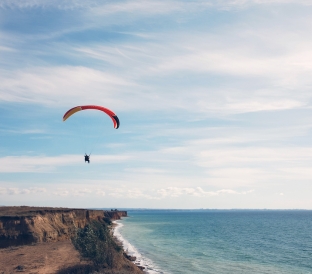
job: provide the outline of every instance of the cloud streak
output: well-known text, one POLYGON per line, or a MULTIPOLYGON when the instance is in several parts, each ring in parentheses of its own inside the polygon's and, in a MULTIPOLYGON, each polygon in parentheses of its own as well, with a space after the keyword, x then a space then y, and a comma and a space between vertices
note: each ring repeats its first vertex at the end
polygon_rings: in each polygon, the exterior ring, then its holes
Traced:
MULTIPOLYGON (((250 25, 236 23, 231 27, 221 25, 217 31, 211 32, 200 30, 185 33, 169 28, 164 32, 114 32, 122 38, 111 44, 91 40, 82 44, 74 40, 69 43, 54 42, 54 47, 31 49, 30 53, 37 61, 44 58, 42 53, 48 50, 60 60, 70 57, 77 62, 77 66, 65 64, 43 66, 33 63, 33 68, 26 68, 2 73, 0 80, 0 102, 19 102, 29 104, 38 104, 51 107, 57 105, 68 105, 74 97, 78 105, 85 101, 86 95, 89 100, 111 105, 115 109, 146 111, 150 110, 177 111, 182 109, 195 111, 206 115, 235 114, 239 113, 276 111, 308 108, 312 99, 308 88, 311 84, 312 58, 310 51, 312 43, 304 18, 298 21, 301 32, 295 33, 287 28, 275 26, 278 19, 270 14, 267 24, 257 20, 250 25), (183 78, 186 74, 190 83, 186 85, 183 78), (211 84, 207 79, 222 79, 211 84), (175 81, 175 89, 171 87, 170 81, 175 81), (150 79, 156 78, 157 84, 150 79), (90 57, 95 62, 90 64, 90 57)), ((106 4, 102 6, 95 2, 91 6, 99 12, 102 8, 109 13, 126 12, 131 10, 144 13, 148 10, 154 12, 170 11, 167 5, 179 10, 188 5, 200 6, 205 4, 201 1, 190 4, 158 1, 128 1, 118 4, 106 4)), ((268 5, 270 1, 218 1, 217 5, 230 5, 263 4, 268 5)), ((13 5, 30 6, 51 5, 60 6, 61 2, 49 2, 33 1, 25 2, 17 1, 13 5)), ((69 1, 66 5, 84 5, 79 1, 69 1)), ((272 1, 277 4, 291 3, 291 1, 272 1)), ((209 2, 208 6, 214 6, 216 2, 209 2)), ((308 3, 302 0, 300 4, 308 3)), ((13 59, 11 55, 8 64, 13 59)))
POLYGON ((7 188, 1 187, 0 190, 0 195, 28 195, 37 194, 41 193, 41 195, 68 197, 79 196, 77 197, 92 196, 94 195, 99 196, 105 196, 107 195, 119 199, 136 199, 159 200, 169 198, 177 198, 183 196, 206 197, 218 196, 223 195, 246 195, 253 192, 254 190, 241 191, 241 192, 230 189, 222 189, 215 191, 205 191, 200 187, 192 188, 188 188, 170 187, 159 189, 155 189, 151 191, 147 189, 130 188, 107 188, 101 189, 94 187, 88 187, 80 188, 82 187, 70 188, 58 188, 55 190, 49 190, 46 188, 40 188, 36 187, 28 188, 23 188, 11 187, 7 188))
POLYGON ((178 197, 183 195, 187 195, 199 197, 206 197, 224 195, 234 195, 232 194, 239 195, 245 195, 254 191, 255 190, 251 190, 240 192, 230 189, 223 189, 215 191, 204 191, 201 187, 191 188, 168 187, 168 188, 157 190, 157 193, 162 197, 178 197))
POLYGON ((18 195, 35 194, 43 193, 47 192, 46 188, 40 188, 36 187, 26 188, 20 189, 22 188, 10 187, 8 188, 0 187, 0 195, 18 195))
MULTIPOLYGON (((0 158, 0 173, 14 173, 27 172, 34 173, 38 172, 41 173, 50 172, 60 167, 73 166, 77 165, 79 163, 83 163, 82 155, 62 155, 53 157, 49 156, 9 156, 0 158)), ((94 160, 94 164, 111 163, 116 163, 121 162, 128 161, 130 157, 126 155, 96 155, 92 157, 94 160)))
POLYGON ((43 68, 39 68, 25 72, 18 72, 13 76, 3 75, 1 80, 0 91, 0 101, 31 103, 37 103, 45 105, 59 104, 60 105, 67 105, 72 101, 74 96, 76 102, 84 102, 87 94, 89 95, 89 101, 102 101, 111 102, 113 97, 114 92, 117 86, 132 86, 130 83, 119 77, 96 70, 83 67, 69 67, 43 68))
POLYGON ((243 7, 253 5, 264 5, 287 4, 305 5, 310 6, 311 2, 308 0, 229 0, 207 1, 198 0, 191 3, 186 2, 182 3, 179 1, 166 1, 165 3, 162 1, 122 1, 118 4, 113 4, 92 0, 87 2, 80 0, 68 0, 64 1, 58 0, 3 0, 0 5, 1 8, 18 8, 22 9, 37 8, 55 8, 67 10, 71 9, 90 8, 99 9, 101 13, 137 12, 142 13, 167 13, 170 11, 181 11, 179 10, 188 11, 191 7, 199 9, 206 7, 218 7, 222 8, 239 7, 243 7), (107 11, 102 11, 105 7, 107 11))

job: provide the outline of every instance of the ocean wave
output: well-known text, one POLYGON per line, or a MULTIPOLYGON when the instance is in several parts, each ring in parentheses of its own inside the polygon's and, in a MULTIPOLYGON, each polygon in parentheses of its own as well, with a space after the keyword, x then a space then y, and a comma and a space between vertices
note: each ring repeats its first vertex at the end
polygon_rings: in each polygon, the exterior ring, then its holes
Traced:
POLYGON ((144 271, 149 274, 170 274, 167 272, 165 272, 155 265, 155 263, 150 259, 144 256, 131 244, 124 238, 120 232, 120 229, 125 225, 118 221, 113 222, 117 225, 114 229, 114 235, 123 245, 124 250, 126 251, 128 255, 134 256, 136 257, 136 261, 134 263, 145 268, 144 271))

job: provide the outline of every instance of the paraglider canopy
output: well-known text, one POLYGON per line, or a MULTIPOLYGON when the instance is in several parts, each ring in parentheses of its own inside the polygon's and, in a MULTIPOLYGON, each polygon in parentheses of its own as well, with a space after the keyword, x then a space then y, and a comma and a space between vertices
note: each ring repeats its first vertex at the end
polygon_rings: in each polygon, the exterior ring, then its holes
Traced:
POLYGON ((115 130, 116 129, 118 129, 120 124, 119 120, 116 114, 112 111, 108 109, 101 106, 91 105, 86 105, 82 106, 77 106, 72 108, 65 113, 63 117, 63 121, 65 121, 72 115, 79 111, 84 110, 88 110, 90 109, 102 111, 108 115, 109 115, 113 122, 115 130))

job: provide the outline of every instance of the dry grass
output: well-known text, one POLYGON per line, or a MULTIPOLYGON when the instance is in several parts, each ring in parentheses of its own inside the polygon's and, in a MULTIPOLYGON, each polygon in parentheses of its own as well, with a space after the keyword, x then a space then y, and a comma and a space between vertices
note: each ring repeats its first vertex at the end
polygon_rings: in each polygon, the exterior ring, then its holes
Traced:
POLYGON ((40 243, 15 247, 11 247, 0 249, 0 273, 17 273, 18 267, 23 268, 23 271, 18 271, 24 273, 35 273, 40 274, 55 273, 62 268, 68 268, 79 264, 82 265, 88 263, 81 260, 80 254, 74 247, 70 240, 47 243, 40 243))

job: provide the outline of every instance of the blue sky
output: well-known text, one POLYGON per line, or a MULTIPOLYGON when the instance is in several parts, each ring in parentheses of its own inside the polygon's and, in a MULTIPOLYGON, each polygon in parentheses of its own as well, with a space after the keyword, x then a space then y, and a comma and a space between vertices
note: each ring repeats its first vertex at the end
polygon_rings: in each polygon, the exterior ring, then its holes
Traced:
POLYGON ((22 0, 1 0, 0 8, 0 205, 31 205, 80 207, 199 208, 297 208, 312 209, 312 140, 312 90, 312 35, 312 1, 296 0, 143 1, 22 0), (95 111, 78 112, 63 123, 63 114, 73 106, 96 103, 112 110, 120 117, 120 129, 115 130, 109 117, 95 111), (90 166, 84 163, 83 154, 92 151, 90 166))

